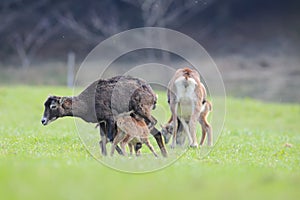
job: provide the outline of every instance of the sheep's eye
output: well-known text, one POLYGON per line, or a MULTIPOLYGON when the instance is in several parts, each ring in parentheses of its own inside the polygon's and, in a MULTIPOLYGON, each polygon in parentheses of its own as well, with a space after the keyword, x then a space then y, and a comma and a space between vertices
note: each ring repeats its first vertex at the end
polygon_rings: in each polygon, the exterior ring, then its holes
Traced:
POLYGON ((50 109, 54 110, 55 109, 58 107, 55 105, 50 105, 50 109))

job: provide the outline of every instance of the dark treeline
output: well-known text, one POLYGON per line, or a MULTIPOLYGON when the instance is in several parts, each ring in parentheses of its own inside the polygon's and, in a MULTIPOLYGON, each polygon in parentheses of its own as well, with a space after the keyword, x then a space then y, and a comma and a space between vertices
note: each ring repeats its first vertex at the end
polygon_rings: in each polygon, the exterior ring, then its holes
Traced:
MULTIPOLYGON (((65 59, 68 52, 73 50, 79 57, 83 57, 97 44, 104 39, 112 35, 125 30, 138 27, 153 26, 165 27, 175 29, 183 32, 206 44, 211 51, 219 49, 213 46, 213 41, 218 40, 226 40, 219 34, 225 35, 231 32, 227 30, 232 29, 232 24, 240 24, 240 26, 246 26, 243 20, 253 17, 253 20, 259 22, 259 16, 274 16, 275 21, 282 16, 291 16, 291 21, 299 19, 299 9, 300 5, 299 1, 263 0, 265 1, 253 0, 244 1, 236 0, 166 0, 162 1, 156 0, 84 0, 2 0, 0 3, 0 40, 1 44, 0 53, 0 61, 4 67, 6 63, 11 63, 16 66, 28 67, 35 60, 65 59)), ((299 28, 294 27, 299 34, 299 28)))

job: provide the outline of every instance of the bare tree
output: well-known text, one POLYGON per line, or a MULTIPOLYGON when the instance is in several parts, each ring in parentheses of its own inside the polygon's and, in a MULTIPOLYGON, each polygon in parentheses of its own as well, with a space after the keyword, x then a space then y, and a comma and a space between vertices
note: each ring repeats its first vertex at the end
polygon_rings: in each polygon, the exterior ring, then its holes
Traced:
POLYGON ((119 11, 114 3, 108 3, 103 10, 99 11, 95 9, 91 8, 90 10, 86 11, 88 20, 84 21, 84 19, 78 18, 71 12, 67 12, 66 14, 56 13, 57 20, 62 24, 67 27, 73 30, 79 35, 91 42, 94 43, 98 42, 112 35, 127 29, 128 24, 121 22, 119 15, 120 11, 119 11))
POLYGON ((51 22, 51 16, 49 16, 49 13, 43 14, 44 17, 38 18, 41 16, 36 15, 36 11, 43 7, 47 7, 50 0, 42 0, 38 1, 30 0, 25 1, 15 0, 7 0, 0 3, 0 24, 1 22, 0 33, 7 37, 3 40, 7 40, 9 45, 13 48, 20 59, 22 68, 28 68, 33 58, 37 52, 49 39, 58 29, 58 24, 51 22))
POLYGON ((22 68, 27 69, 31 63, 31 62, 33 58, 36 54, 37 52, 50 38, 52 36, 57 32, 59 28, 59 24, 58 23, 52 24, 49 19, 50 18, 41 18, 37 23, 32 29, 22 33, 16 33, 12 35, 12 43, 20 59, 22 64, 22 68))
POLYGON ((141 10, 144 22, 144 26, 158 26, 162 27, 167 26, 178 26, 185 22, 196 14, 202 11, 212 4, 216 0, 205 0, 207 1, 199 0, 121 0, 128 3, 136 7, 141 10))
MULTIPOLYGON (((199 13, 205 9, 216 0, 209 0, 205 1, 199 0, 121 0, 136 7, 141 10, 144 26, 149 27, 164 27, 169 26, 174 27, 179 26, 195 15, 199 13)), ((168 53, 162 53, 162 58, 165 63, 168 63, 170 60, 168 53)), ((165 36, 162 31, 158 37, 161 42, 165 41, 166 34, 165 36)), ((149 52, 147 57, 151 60, 154 56, 153 53, 149 52)), ((207 27, 204 28, 207 30, 207 27)))

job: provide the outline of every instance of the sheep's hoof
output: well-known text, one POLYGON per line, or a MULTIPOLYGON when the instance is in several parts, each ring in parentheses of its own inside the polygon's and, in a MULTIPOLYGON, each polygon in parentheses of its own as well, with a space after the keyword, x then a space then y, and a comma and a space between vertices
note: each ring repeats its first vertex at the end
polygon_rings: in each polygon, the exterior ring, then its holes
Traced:
POLYGON ((198 148, 198 144, 191 144, 190 147, 193 148, 198 148))

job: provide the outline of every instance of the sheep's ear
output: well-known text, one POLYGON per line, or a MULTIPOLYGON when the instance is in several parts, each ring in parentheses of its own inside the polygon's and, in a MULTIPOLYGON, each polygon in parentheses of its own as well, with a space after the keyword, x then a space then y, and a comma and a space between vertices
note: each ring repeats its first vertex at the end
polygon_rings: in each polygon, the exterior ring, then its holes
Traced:
POLYGON ((137 95, 133 98, 137 101, 140 101, 141 99, 142 98, 138 95, 137 95))
POLYGON ((60 100, 60 104, 64 109, 69 108, 73 107, 72 106, 72 100, 71 99, 66 97, 62 97, 60 100))

